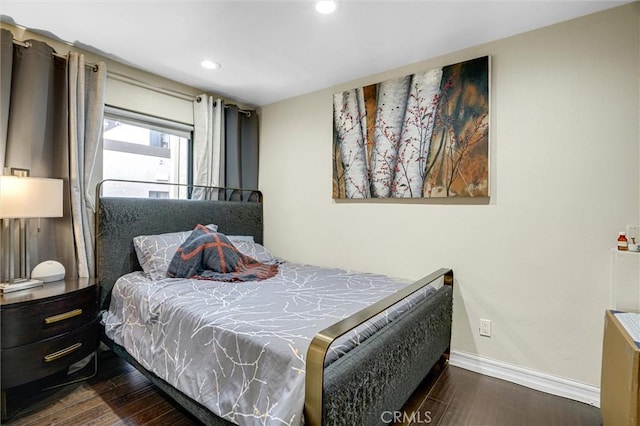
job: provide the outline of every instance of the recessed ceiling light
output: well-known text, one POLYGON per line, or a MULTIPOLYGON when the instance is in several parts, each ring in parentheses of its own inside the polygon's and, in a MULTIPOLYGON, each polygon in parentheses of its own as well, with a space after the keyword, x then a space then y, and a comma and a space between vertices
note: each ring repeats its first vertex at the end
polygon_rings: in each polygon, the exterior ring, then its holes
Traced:
POLYGON ((331 13, 335 11, 337 6, 335 1, 317 1, 315 7, 318 12, 323 14, 327 14, 331 13))
POLYGON ((204 68, 212 70, 215 70, 221 68, 221 64, 218 63, 213 61, 207 60, 205 60, 201 62, 201 66, 204 68))

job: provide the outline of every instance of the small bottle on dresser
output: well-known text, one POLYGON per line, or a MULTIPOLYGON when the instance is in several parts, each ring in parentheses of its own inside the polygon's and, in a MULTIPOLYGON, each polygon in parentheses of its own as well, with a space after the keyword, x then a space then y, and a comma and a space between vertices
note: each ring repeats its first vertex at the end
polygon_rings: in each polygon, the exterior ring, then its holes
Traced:
POLYGON ((626 232, 622 231, 620 231, 617 240, 617 246, 618 250, 623 251, 627 251, 628 249, 628 241, 626 236, 626 232))

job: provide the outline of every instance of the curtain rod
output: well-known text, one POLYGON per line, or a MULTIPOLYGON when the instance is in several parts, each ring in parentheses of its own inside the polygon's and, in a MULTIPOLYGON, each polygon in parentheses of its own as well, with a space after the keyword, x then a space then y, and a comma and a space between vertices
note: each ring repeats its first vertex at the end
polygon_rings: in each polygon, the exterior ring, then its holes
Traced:
MULTIPOLYGON (((238 108, 238 112, 243 114, 249 117, 251 116, 252 112, 251 110, 246 110, 238 108)), ((230 109, 231 106, 223 102, 223 107, 226 109, 230 109)), ((197 96, 195 100, 199 103, 202 101, 201 96, 197 96)), ((214 101, 212 106, 216 106, 217 102, 218 101, 214 101)))
MULTIPOLYGON (((107 70, 107 77, 116 80, 154 91, 160 93, 175 97, 182 100, 193 101, 197 99, 197 97, 193 95, 162 87, 155 85, 121 74, 107 70)), ((14 44, 27 48, 32 46, 31 42, 13 39, 14 44)), ((67 56, 52 52, 53 56, 66 60, 67 56)), ((97 65, 89 63, 84 64, 97 72, 97 65)))
MULTIPOLYGON (((181 92, 145 82, 135 78, 111 71, 107 70, 107 77, 119 81, 164 94, 183 100, 200 102, 201 100, 200 96, 195 96, 187 93, 181 92)), ((29 49, 32 45, 30 42, 13 39, 13 43, 29 49)), ((249 117, 251 116, 252 111, 248 110, 238 109, 238 112, 242 113, 249 117)), ((84 65, 96 71, 99 70, 98 69, 96 64, 87 63, 84 65)), ((59 54, 54 51, 52 56, 67 60, 67 56, 59 54)), ((230 109, 229 105, 224 104, 224 109, 230 109)))
MULTIPOLYGON (((26 48, 30 48, 32 46, 31 42, 16 40, 15 39, 11 41, 15 44, 26 48)), ((51 56, 56 57, 64 60, 68 60, 67 56, 58 53, 54 51, 53 51, 51 56)), ((91 68, 94 72, 98 72, 98 67, 96 64, 86 63, 85 62, 85 67, 91 68)))

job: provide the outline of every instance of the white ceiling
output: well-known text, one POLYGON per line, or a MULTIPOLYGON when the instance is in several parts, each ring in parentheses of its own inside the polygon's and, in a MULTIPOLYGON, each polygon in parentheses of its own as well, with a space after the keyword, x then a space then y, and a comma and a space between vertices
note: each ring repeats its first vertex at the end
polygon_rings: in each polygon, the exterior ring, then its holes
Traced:
POLYGON ((272 1, 164 0, 95 1, 91 0, 0 0, 1 20, 59 39, 118 61, 203 90, 219 94, 247 104, 260 106, 429 58, 603 10, 630 2, 626 1, 524 1, 516 0, 488 1, 478 0, 456 1, 391 1, 342 0, 333 15, 318 15, 311 0, 272 1), (199 64, 204 58, 222 63, 222 68, 215 71, 204 70, 199 64))

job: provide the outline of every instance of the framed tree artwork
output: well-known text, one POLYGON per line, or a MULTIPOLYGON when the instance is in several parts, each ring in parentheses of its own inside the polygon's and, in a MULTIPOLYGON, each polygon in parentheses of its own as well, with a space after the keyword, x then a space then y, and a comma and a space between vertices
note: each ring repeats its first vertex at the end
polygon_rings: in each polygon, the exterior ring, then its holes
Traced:
POLYGON ((484 56, 479 58, 388 80, 379 83, 333 94, 333 199, 378 198, 424 198, 489 197, 489 129, 490 57, 484 56))

